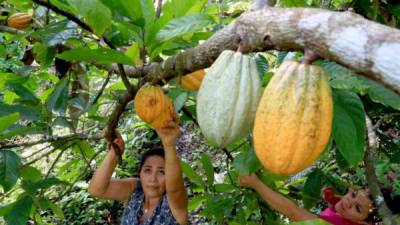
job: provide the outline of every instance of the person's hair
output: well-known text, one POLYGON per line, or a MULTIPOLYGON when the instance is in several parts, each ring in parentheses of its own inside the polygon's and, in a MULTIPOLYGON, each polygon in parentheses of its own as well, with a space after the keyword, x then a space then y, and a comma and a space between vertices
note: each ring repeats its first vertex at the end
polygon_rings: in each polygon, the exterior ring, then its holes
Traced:
POLYGON ((144 164, 147 159, 148 158, 152 156, 159 156, 165 159, 165 154, 163 149, 158 147, 155 148, 151 149, 147 151, 142 154, 138 170, 140 174, 140 172, 144 164))
MULTIPOLYGON (((388 207, 392 212, 393 214, 397 214, 400 213, 400 207, 398 203, 400 202, 400 196, 398 196, 392 197, 391 194, 392 191, 386 188, 381 188, 381 191, 385 201, 388 207)), ((373 224, 377 224, 382 221, 382 217, 381 219, 378 213, 378 210, 373 199, 372 195, 370 193, 369 197, 373 204, 373 208, 372 210, 365 221, 373 224)))

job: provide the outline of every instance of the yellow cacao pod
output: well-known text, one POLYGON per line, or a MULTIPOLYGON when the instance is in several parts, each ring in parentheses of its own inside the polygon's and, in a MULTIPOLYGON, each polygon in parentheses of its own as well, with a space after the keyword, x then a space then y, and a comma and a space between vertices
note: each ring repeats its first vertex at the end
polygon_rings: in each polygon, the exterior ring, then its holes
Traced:
POLYGON ((318 66, 303 64, 292 61, 287 61, 282 64, 270 81, 261 98, 256 114, 253 135, 255 152, 259 160, 267 170, 273 173, 281 175, 291 175, 303 170, 315 162, 326 147, 331 133, 333 114, 333 104, 331 91, 326 74, 322 68, 318 66))
POLYGON ((148 84, 144 84, 138 91, 135 97, 134 101, 134 105, 136 113, 141 119, 152 126, 156 128, 162 127, 164 125, 170 120, 172 120, 172 113, 174 109, 172 101, 166 96, 164 94, 162 90, 159 86, 155 86, 148 84))
POLYGON ((29 27, 30 24, 32 20, 32 16, 26 13, 16 13, 7 18, 7 25, 14 28, 19 29, 23 29, 29 27))
POLYGON ((178 81, 179 84, 182 88, 187 89, 193 91, 198 91, 200 87, 202 81, 205 75, 205 73, 204 69, 202 69, 188 74, 180 78, 180 81, 178 81))
POLYGON ((165 96, 166 97, 164 109, 156 118, 153 122, 150 123, 151 126, 155 128, 161 128, 166 126, 168 122, 173 120, 173 118, 175 111, 174 105, 172 101, 169 97, 165 96))
POLYGON ((205 137, 219 147, 224 147, 242 138, 247 137, 251 131, 258 102, 261 96, 261 83, 254 58, 237 52, 227 50, 222 52, 215 62, 207 71, 197 95, 197 106, 196 104, 197 117, 200 128, 205 137))

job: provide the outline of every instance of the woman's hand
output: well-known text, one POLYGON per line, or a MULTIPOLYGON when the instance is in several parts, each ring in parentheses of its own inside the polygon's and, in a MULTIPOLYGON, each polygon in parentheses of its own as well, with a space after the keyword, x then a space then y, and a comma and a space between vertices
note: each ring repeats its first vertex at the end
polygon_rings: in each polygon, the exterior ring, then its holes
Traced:
MULTIPOLYGON (((121 155, 124 153, 125 145, 124 141, 121 135, 118 131, 119 130, 115 130, 115 136, 116 136, 112 142, 113 143, 117 145, 120 151, 121 155)), ((108 129, 104 128, 102 133, 104 138, 106 132, 108 131, 106 130, 108 129)), ((114 145, 111 145, 111 149, 115 152, 114 145)))
POLYGON ((172 117, 172 120, 167 123, 167 125, 161 128, 156 129, 156 131, 162 142, 164 146, 164 148, 167 147, 175 147, 177 138, 178 138, 180 132, 178 122, 178 115, 175 111, 172 117))
POLYGON ((238 181, 238 185, 243 187, 250 188, 254 189, 258 182, 260 182, 259 178, 257 177, 255 173, 253 173, 249 175, 243 175, 239 176, 238 181))

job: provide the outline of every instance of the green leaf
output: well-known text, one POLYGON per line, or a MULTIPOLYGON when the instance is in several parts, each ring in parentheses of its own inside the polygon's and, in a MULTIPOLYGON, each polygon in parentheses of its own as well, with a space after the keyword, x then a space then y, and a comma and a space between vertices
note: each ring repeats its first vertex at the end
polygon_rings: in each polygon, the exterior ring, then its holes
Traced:
POLYGON ((233 166, 236 168, 239 173, 245 175, 250 174, 258 170, 263 167, 262 166, 253 150, 248 150, 250 151, 246 151, 242 152, 234 158, 233 166))
POLYGON ((125 53, 125 55, 126 55, 131 59, 134 64, 138 64, 138 60, 140 60, 140 55, 139 44, 136 42, 134 43, 129 47, 125 53))
POLYGON ((60 180, 57 178, 47 178, 47 179, 36 181, 35 182, 27 181, 22 182, 21 187, 29 193, 33 195, 40 189, 46 189, 52 186, 57 185, 67 185, 68 183, 68 182, 60 180))
POLYGON ((214 169, 212 163, 211 157, 208 155, 204 153, 202 153, 201 156, 201 162, 204 169, 206 173, 207 177, 207 182, 209 186, 212 186, 214 182, 214 169))
POLYGON ((207 2, 207 0, 172 0, 165 3, 162 9, 163 15, 164 16, 166 16, 170 18, 176 18, 181 17, 190 13, 199 13, 207 2))
POLYGON ((186 100, 187 100, 188 96, 187 92, 183 92, 181 93, 174 99, 174 103, 175 109, 176 111, 180 111, 185 104, 186 100))
POLYGON ((119 63, 129 65, 134 65, 134 63, 129 57, 122 53, 118 51, 111 49, 103 48, 95 49, 86 48, 78 48, 68 51, 66 51, 56 56, 67 61, 78 61, 95 62, 100 64, 104 64, 119 63))
POLYGON ((93 29, 94 33, 101 37, 106 29, 110 27, 112 19, 111 12, 103 3, 97 0, 87 0, 83 1, 79 0, 67 0, 69 4, 75 8, 80 15, 82 15, 85 20, 90 26, 93 29))
POLYGON ((201 176, 197 174, 193 168, 187 163, 183 161, 181 161, 181 165, 182 171, 185 175, 186 176, 193 182, 203 187, 205 186, 204 182, 201 177, 201 176))
POLYGON ((95 151, 93 149, 90 145, 88 141, 84 140, 80 140, 82 141, 77 141, 75 145, 73 147, 74 152, 80 155, 82 155, 87 158, 90 158, 94 156, 95 155, 95 151))
POLYGON ((16 112, 2 117, 0 117, 0 133, 2 133, 4 131, 19 120, 19 114, 20 113, 16 112))
POLYGON ((51 209, 58 217, 63 218, 64 218, 64 214, 61 209, 56 205, 50 201, 46 198, 38 197, 40 198, 34 198, 35 205, 37 205, 43 210, 51 209))
POLYGON ((33 202, 32 198, 28 196, 24 196, 16 202, 16 203, 13 207, 10 213, 4 217, 5 221, 10 225, 26 225, 29 217, 33 202))
POLYGON ((186 16, 169 21, 157 34, 156 39, 161 42, 163 42, 190 32, 194 32, 199 30, 205 27, 213 22, 213 18, 209 16, 204 14, 192 14, 187 16, 186 16))
POLYGON ((65 113, 68 101, 68 85, 69 81, 68 76, 66 76, 58 82, 54 90, 50 96, 46 99, 46 108, 49 113, 53 113, 53 112, 57 114, 62 115, 65 113))
POLYGON ((255 58, 257 67, 260 77, 261 79, 269 70, 269 63, 267 59, 261 54, 257 54, 255 58))
POLYGON ((216 192, 220 192, 225 193, 232 192, 236 190, 236 187, 231 184, 223 183, 221 184, 216 184, 214 185, 215 189, 216 192))
POLYGON ((324 179, 325 179, 324 175, 319 169, 315 169, 308 175, 302 192, 304 199, 303 197, 303 202, 306 209, 310 209, 316 202, 320 200, 320 191, 325 183, 324 179))
POLYGON ((314 219, 316 220, 311 220, 299 222, 290 223, 290 225, 331 225, 331 223, 329 223, 321 219, 314 219))
POLYGON ((28 89, 22 85, 17 83, 8 83, 7 85, 8 89, 12 91, 22 98, 23 100, 31 103, 35 105, 40 103, 40 100, 28 89))
POLYGON ((389 106, 397 110, 400 110, 400 95, 397 94, 391 90, 380 84, 374 81, 368 79, 364 77, 360 77, 360 78, 364 83, 370 87, 367 91, 368 94, 372 101, 382 104, 386 106, 389 106))
POLYGON ((19 172, 19 168, 21 164, 21 160, 19 156, 14 152, 9 150, 0 150, 0 185, 2 185, 5 192, 9 191, 16 183, 20 175, 19 172))
POLYGON ((0 116, 2 116, 17 112, 19 112, 20 116, 20 119, 25 120, 36 121, 40 119, 40 112, 35 108, 37 107, 28 107, 18 104, 12 105, 4 104, 0 102, 0 116))
POLYGON ((33 51, 36 55, 36 58, 38 62, 39 60, 42 69, 50 66, 53 60, 56 53, 55 48, 53 47, 48 47, 44 45, 39 42, 36 42, 34 46, 33 51))
POLYGON ((334 109, 333 132, 334 138, 339 150, 345 159, 353 166, 357 165, 362 159, 364 154, 365 134, 365 113, 363 105, 361 101, 357 95, 348 91, 334 89, 333 95, 334 99, 334 109))
POLYGON ((6 139, 19 135, 24 136, 22 135, 33 134, 45 133, 46 131, 46 127, 42 124, 38 125, 34 125, 22 126, 18 124, 16 125, 14 125, 9 128, 8 128, 6 132, 0 134, 0 139, 6 139))
POLYGON ((35 182, 40 180, 42 176, 41 172, 36 168, 31 166, 25 166, 20 169, 20 173, 23 180, 28 181, 30 181, 35 182))

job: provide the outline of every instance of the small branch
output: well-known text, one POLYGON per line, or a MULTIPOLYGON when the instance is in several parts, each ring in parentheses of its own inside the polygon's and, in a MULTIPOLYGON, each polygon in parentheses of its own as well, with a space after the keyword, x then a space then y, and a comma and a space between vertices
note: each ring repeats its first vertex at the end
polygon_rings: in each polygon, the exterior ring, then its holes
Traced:
POLYGON ((34 2, 39 5, 43 6, 57 13, 66 17, 70 20, 74 22, 84 29, 92 33, 93 33, 93 31, 91 27, 88 24, 81 20, 75 15, 69 12, 59 8, 53 5, 48 1, 40 0, 31 0, 34 2))
POLYGON ((155 18, 158 19, 160 17, 161 13, 162 3, 163 1, 162 0, 158 0, 157 5, 156 13, 155 18))
POLYGON ((102 86, 93 100, 90 105, 91 106, 95 105, 103 93, 107 85, 108 84, 113 73, 112 70, 110 70, 107 77, 102 85, 102 86))
POLYGON ((377 148, 376 135, 373 129, 373 125, 369 117, 366 115, 366 123, 368 139, 368 146, 364 157, 365 167, 365 171, 368 184, 368 188, 370 193, 373 197, 375 203, 378 209, 379 216, 384 219, 385 223, 390 222, 387 224, 397 224, 393 217, 393 213, 391 211, 388 207, 384 199, 382 192, 381 192, 375 172, 374 163, 373 164, 374 157, 373 153, 375 152, 377 148))
POLYGON ((83 134, 71 134, 73 135, 61 136, 57 137, 53 137, 42 139, 37 141, 21 143, 16 144, 16 143, 0 145, 0 150, 2 149, 6 149, 20 147, 24 147, 31 146, 43 143, 59 141, 61 141, 80 140, 84 139, 85 140, 97 140, 102 139, 101 135, 97 135, 91 136, 83 134))
POLYGON ((199 125, 196 119, 192 114, 187 108, 188 107, 184 106, 183 105, 182 110, 184 113, 185 114, 191 119, 193 123, 195 123, 198 127, 199 125))
POLYGON ((3 32, 14 34, 24 34, 25 32, 14 28, 2 25, 0 25, 0 31, 3 32))

